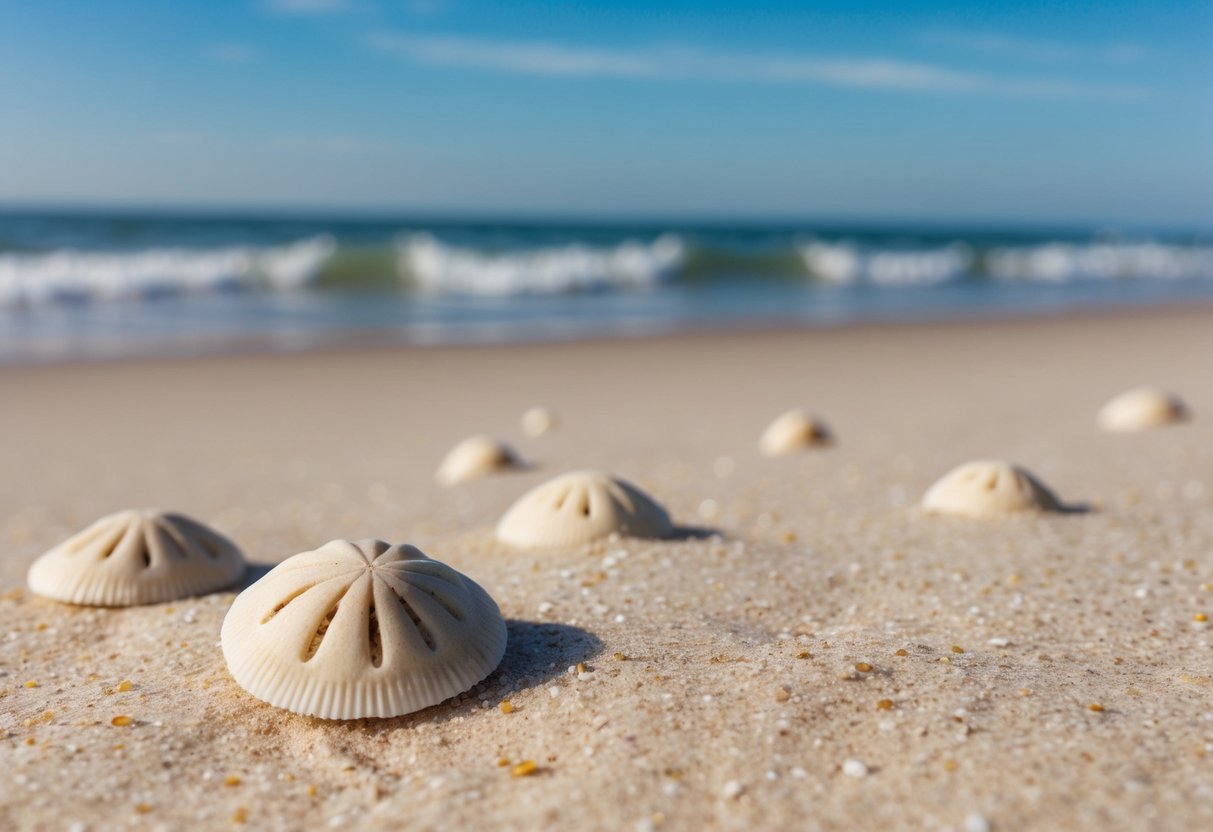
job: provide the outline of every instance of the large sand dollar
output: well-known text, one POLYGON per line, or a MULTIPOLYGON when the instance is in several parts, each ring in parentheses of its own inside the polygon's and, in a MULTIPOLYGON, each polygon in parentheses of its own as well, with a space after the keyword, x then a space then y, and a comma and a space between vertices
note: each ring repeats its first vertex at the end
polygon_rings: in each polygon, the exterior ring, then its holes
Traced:
POLYGON ((316 550, 289 557, 236 598, 223 623, 220 640, 228 668, 241 687, 266 703, 298 713, 328 719, 399 716, 439 703, 472 687, 495 669, 504 655, 507 628, 496 604, 480 586, 452 568, 429 558, 412 545, 392 545, 376 540, 351 541, 335 540, 316 550))
POLYGON ((497 527, 497 538, 503 543, 522 548, 544 548, 580 545, 616 533, 637 537, 658 538, 668 537, 675 531, 668 514, 656 501, 628 482, 598 471, 578 471, 561 475, 538 486, 520 497, 504 514, 497 527))
POLYGON ((1176 395, 1152 386, 1141 386, 1118 395, 1101 408, 1097 415, 1098 424, 1105 430, 1113 432, 1131 432, 1145 430, 1181 422, 1189 418, 1189 409, 1176 395))
POLYGON ((924 495, 921 506, 929 512, 981 518, 999 517, 1027 511, 1057 511, 1062 509, 1060 501, 1049 489, 1029 472, 1020 466, 1004 461, 981 460, 963 464, 944 475, 924 495))
POLYGON ((148 510, 125 510, 104 517, 41 556, 28 570, 28 584, 34 593, 60 601, 82 605, 123 606, 158 603, 211 592, 233 584, 243 575, 246 563, 238 548, 229 540, 203 524, 184 515, 148 510))

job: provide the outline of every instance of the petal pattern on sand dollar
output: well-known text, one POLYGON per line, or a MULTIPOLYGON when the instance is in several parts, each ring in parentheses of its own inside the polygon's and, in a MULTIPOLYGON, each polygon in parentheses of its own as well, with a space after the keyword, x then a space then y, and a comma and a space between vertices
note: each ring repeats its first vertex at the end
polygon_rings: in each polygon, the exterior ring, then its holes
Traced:
POLYGON ((496 604, 474 581, 407 544, 393 546, 379 540, 348 541, 335 539, 316 550, 288 558, 238 597, 223 622, 221 644, 230 673, 243 688, 262 701, 294 712, 329 719, 399 716, 439 703, 472 687, 495 669, 504 655, 507 628, 496 604))
POLYGON ((520 497, 502 517, 497 528, 497 539, 503 543, 522 548, 542 548, 579 545, 617 533, 636 537, 667 538, 675 531, 666 510, 646 494, 624 480, 596 471, 579 471, 562 475, 540 485, 520 497))
POLYGON ((128 510, 105 516, 40 557, 31 566, 27 577, 31 590, 40 595, 69 603, 103 606, 124 606, 158 603, 211 592, 233 584, 243 575, 246 563, 238 548, 229 540, 208 527, 184 515, 148 510, 128 510))

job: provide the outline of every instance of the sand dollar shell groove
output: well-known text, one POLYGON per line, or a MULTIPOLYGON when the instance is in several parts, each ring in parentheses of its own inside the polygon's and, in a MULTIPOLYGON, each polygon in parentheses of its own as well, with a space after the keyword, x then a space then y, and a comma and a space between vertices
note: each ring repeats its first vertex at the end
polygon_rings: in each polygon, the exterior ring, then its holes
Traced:
POLYGON ((634 537, 665 538, 673 535, 674 527, 666 510, 644 492, 624 480, 599 471, 576 471, 559 476, 536 487, 519 498, 504 514, 496 528, 499 542, 522 548, 540 548, 576 546, 617 533, 634 537))
POLYGON ((238 548, 229 540, 204 524, 183 515, 147 509, 122 511, 102 517, 87 528, 42 555, 30 567, 27 578, 33 593, 68 603, 101 606, 126 606, 158 603, 211 592, 234 584, 243 574, 247 564, 238 548))
POLYGON ((993 460, 980 460, 963 464, 944 475, 927 491, 922 500, 922 507, 930 512, 980 518, 989 518, 1027 511, 1062 511, 1062 505, 1050 489, 1024 468, 1009 462, 993 460))
POLYGON ((393 545, 377 540, 350 541, 334 540, 314 551, 291 556, 236 598, 223 623, 220 641, 228 668, 237 683, 258 699, 293 712, 331 720, 398 716, 437 704, 468 689, 489 675, 503 659, 507 638, 505 622, 494 600, 474 581, 408 544, 393 545))

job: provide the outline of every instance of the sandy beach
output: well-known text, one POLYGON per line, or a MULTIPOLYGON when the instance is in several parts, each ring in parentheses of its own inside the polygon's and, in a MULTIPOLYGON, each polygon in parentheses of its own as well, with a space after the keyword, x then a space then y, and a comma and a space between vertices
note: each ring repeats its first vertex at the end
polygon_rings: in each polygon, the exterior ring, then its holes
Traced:
POLYGON ((0 368, 0 542, 0 827, 17 830, 184 829, 759 829, 1213 829, 1213 637, 1203 616, 1213 616, 1213 311, 1191 310, 927 326, 896 325, 483 348, 406 348, 0 368), (279 711, 251 697, 230 678, 218 645, 220 624, 237 591, 127 610, 74 607, 42 599, 25 590, 25 570, 39 554, 107 512, 144 505, 184 511, 233 538, 251 561, 267 566, 336 538, 407 541, 472 577, 495 598, 508 622, 509 643, 500 669, 462 697, 399 719, 328 722, 279 711), (494 542, 493 525, 524 490, 573 468, 603 468, 638 484, 695 533, 670 541, 618 539, 567 551, 520 553, 494 542), (981 521, 923 515, 916 503, 934 480, 959 463, 988 456, 1020 462, 1081 511, 981 521), (1109 397, 1147 381, 1179 392, 1197 416, 1189 423, 1133 435, 1101 433, 1094 414, 1109 397), (507 440, 533 468, 445 489, 433 473, 450 446, 476 432, 507 440), (839 439, 834 447, 769 459, 755 445, 770 419, 796 405, 819 413, 839 439), (558 432, 526 438, 518 419, 536 403, 560 414, 558 432), (536 761, 534 775, 511 776, 522 760, 536 761))

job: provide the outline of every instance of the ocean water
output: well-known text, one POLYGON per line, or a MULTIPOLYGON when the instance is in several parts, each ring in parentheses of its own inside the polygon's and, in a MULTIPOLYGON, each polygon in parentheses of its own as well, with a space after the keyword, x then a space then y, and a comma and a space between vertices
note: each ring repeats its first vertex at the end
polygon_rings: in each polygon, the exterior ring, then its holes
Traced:
POLYGON ((1108 229, 1067 230, 806 223, 734 224, 509 222, 158 214, 0 212, 0 362, 263 349, 296 349, 332 343, 477 343, 664 332, 695 328, 783 325, 831 325, 862 321, 925 320, 1213 299, 1213 235, 1148 233, 1108 229))

